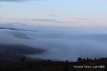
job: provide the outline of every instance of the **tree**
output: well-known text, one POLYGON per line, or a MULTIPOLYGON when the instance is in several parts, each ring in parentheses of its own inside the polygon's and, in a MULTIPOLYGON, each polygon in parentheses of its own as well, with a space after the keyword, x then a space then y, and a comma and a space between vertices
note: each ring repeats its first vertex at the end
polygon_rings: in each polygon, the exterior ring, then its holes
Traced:
POLYGON ((20 58, 20 61, 24 62, 25 60, 25 56, 24 56, 20 58))
POLYGON ((68 60, 66 60, 66 63, 68 63, 68 60))
POLYGON ((96 61, 96 59, 97 61, 96 56, 94 60, 96 61))
POLYGON ((78 57, 77 61, 80 62, 82 61, 82 58, 78 57))
POLYGON ((84 61, 86 60, 84 56, 83 62, 84 61))
POLYGON ((87 56, 87 61, 89 61, 89 58, 87 56))

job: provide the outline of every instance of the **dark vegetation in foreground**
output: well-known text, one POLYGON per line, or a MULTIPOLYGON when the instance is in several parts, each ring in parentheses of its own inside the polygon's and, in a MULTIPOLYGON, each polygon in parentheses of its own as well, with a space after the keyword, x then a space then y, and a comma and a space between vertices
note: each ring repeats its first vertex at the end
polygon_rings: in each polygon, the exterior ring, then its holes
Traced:
POLYGON ((107 71, 107 58, 101 58, 97 59, 95 58, 94 60, 87 58, 83 58, 83 60, 80 56, 77 60, 77 62, 69 62, 67 59, 64 63, 64 61, 59 61, 45 60, 35 59, 37 60, 30 60, 28 61, 24 55, 23 57, 21 57, 19 61, 0 61, 0 71, 107 71))
POLYGON ((65 62, 63 61, 56 61, 48 60, 36 59, 32 59, 26 56, 27 55, 38 54, 42 54, 47 50, 37 48, 37 49, 27 46, 23 45, 18 45, 14 44, 16 45, 4 44, 0 44, 0 71, 107 71, 106 67, 107 65, 107 58, 102 58, 96 59, 98 58, 92 59, 94 60, 87 58, 83 58, 79 57, 77 60, 77 62, 71 62, 67 60, 65 62))

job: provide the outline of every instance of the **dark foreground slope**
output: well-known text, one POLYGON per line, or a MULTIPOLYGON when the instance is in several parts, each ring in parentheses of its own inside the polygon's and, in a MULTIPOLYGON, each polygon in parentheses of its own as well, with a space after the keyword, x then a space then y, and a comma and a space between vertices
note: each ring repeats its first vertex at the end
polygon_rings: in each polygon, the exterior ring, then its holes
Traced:
POLYGON ((45 52, 45 50, 37 48, 33 48, 29 46, 22 45, 18 45, 14 44, 15 45, 7 44, 0 44, 0 61, 19 61, 22 56, 30 55, 35 54, 41 54, 45 52))
POLYGON ((46 51, 42 49, 36 49, 28 46, 22 45, 18 45, 14 44, 16 45, 4 44, 0 44, 0 71, 65 71, 66 68, 68 69, 66 71, 106 71, 106 68, 76 68, 73 66, 85 66, 83 65, 90 66, 101 66, 101 65, 105 66, 107 64, 106 59, 101 60, 97 60, 87 61, 87 60, 80 62, 69 62, 68 61, 67 66, 65 66, 65 62, 58 61, 46 60, 36 60, 38 61, 31 60, 27 61, 26 55, 38 54, 42 54, 46 51), (25 56, 25 61, 21 61, 20 58, 22 57, 25 56))

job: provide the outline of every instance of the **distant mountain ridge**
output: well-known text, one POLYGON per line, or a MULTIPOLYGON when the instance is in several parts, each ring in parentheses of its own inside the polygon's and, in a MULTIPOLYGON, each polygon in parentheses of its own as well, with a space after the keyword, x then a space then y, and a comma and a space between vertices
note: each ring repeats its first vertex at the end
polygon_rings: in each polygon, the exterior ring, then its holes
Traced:
POLYGON ((20 29, 12 28, 4 27, 0 27, 0 29, 6 29, 13 30, 24 31, 36 32, 38 31, 30 30, 20 29))

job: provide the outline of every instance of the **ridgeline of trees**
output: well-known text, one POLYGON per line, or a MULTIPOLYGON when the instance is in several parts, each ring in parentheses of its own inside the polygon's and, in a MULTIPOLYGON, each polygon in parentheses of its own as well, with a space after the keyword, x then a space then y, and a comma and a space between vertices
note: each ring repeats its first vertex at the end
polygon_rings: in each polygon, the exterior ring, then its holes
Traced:
MULTIPOLYGON (((57 69, 53 71, 56 71, 58 68, 62 70, 59 71, 81 71, 79 70, 83 71, 87 71, 87 69, 82 68, 84 69, 75 70, 74 66, 78 66, 87 65, 92 66, 99 65, 103 65, 106 67, 101 70, 102 71, 107 71, 107 58, 96 58, 96 57, 93 59, 87 58, 89 57, 85 58, 86 57, 82 58, 81 56, 77 58, 77 61, 76 62, 72 62, 67 60, 64 62, 65 61, 60 61, 46 60, 41 60, 43 59, 36 61, 37 60, 33 61, 35 60, 31 61, 27 61, 27 57, 26 56, 22 56, 19 60, 21 61, 16 62, 18 61, 14 61, 7 63, 9 64, 4 63, 4 64, 0 66, 0 68, 6 71, 9 71, 10 68, 11 70, 12 71, 13 67, 14 69, 14 71, 18 69, 19 69, 19 71, 23 69, 27 69, 25 68, 30 69, 36 69, 34 70, 39 69, 38 71, 45 71, 43 70, 47 71, 49 71, 45 69, 57 69), (3 67, 4 65, 4 69, 3 67)), ((97 71, 98 69, 97 70, 93 69, 91 69, 97 71)))
POLYGON ((85 62, 98 61, 107 61, 107 58, 98 58, 97 60, 96 56, 94 59, 87 58, 89 57, 85 58, 78 57, 77 61, 80 62, 85 62))
MULTIPOLYGON (((101 62, 107 62, 107 57, 105 58, 96 58, 96 57, 93 59, 87 58, 89 57, 85 58, 86 57, 82 58, 81 55, 79 58, 78 56, 77 62, 94 62, 92 61, 97 62, 103 61, 101 62)), ((40 60, 41 63, 46 63, 59 62, 65 62, 63 61, 59 61, 47 60, 40 60)), ((26 57, 24 56, 20 58, 21 63, 22 62, 25 62, 26 61, 26 57)), ((68 63, 68 60, 66 60, 66 63, 68 63)))

